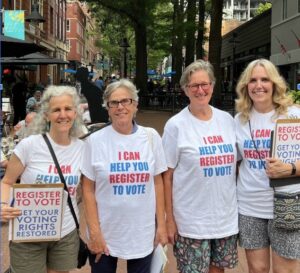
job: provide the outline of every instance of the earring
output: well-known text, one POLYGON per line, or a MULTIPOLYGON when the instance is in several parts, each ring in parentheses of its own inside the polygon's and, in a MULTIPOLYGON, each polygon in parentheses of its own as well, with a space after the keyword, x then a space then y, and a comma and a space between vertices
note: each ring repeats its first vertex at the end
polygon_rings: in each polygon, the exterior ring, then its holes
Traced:
POLYGON ((46 131, 49 132, 50 130, 50 121, 47 121, 46 126, 46 131))

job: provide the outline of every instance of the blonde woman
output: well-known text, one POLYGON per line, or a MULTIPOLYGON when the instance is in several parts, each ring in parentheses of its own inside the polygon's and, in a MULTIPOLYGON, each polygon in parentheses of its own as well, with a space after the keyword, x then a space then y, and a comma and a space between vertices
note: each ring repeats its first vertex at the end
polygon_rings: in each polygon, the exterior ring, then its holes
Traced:
MULTIPOLYGON (((236 102, 236 109, 238 113, 235 118, 238 149, 242 157, 239 173, 237 188, 239 211, 239 225, 240 235, 239 240, 241 247, 245 248, 250 273, 268 273, 270 269, 270 251, 271 253, 274 273, 294 273, 299 272, 299 265, 297 261, 300 257, 300 231, 286 231, 275 227, 273 221, 273 189, 269 185, 269 177, 283 177, 292 175, 300 175, 300 160, 292 164, 286 163, 274 158, 269 158, 271 132, 275 127, 276 120, 280 118, 300 118, 300 109, 292 105, 292 100, 287 94, 287 86, 284 80, 279 74, 276 68, 268 59, 258 59, 250 63, 243 72, 237 85, 238 98, 236 102)), ((295 192, 300 190, 300 184, 280 187, 280 191, 295 192)))

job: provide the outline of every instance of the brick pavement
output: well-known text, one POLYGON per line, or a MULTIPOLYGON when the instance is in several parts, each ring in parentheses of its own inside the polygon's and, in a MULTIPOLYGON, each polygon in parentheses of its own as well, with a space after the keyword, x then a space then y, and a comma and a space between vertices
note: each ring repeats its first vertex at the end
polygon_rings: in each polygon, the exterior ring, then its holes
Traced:
MULTIPOLYGON (((137 117, 137 122, 141 125, 154 128, 161 134, 162 134, 165 123, 172 115, 170 112, 166 112, 150 111, 139 110, 137 117)), ((239 249, 239 263, 236 269, 230 270, 226 270, 226 272, 231 273, 247 273, 247 268, 244 251, 241 249, 239 249)), ((169 246, 168 257, 169 261, 166 268, 165 273, 178 273, 176 266, 176 261, 173 255, 171 246, 169 246)), ((119 261, 117 273, 126 273, 126 264, 123 260, 119 261)), ((76 272, 85 273, 90 273, 89 266, 86 266, 80 270, 75 270, 70 273, 78 273, 76 272)), ((82 227, 84 228, 85 223, 81 223, 82 227)))
MULTIPOLYGON (((140 110, 137 116, 137 120, 139 124, 155 128, 161 135, 165 123, 172 115, 171 113, 167 112, 146 111, 140 110)), ((1 258, 0 263, 1 261, 1 272, 4 272, 4 269, 8 267, 9 261, 8 247, 7 234, 7 225, 1 226, 1 258)), ((225 271, 232 273, 247 273, 247 267, 245 259, 244 251, 239 248, 239 259, 240 261, 238 266, 236 269, 225 271)), ((168 255, 169 259, 169 262, 167 266, 166 273, 179 273, 176 269, 176 262, 172 254, 172 250, 170 246, 168 255)), ((118 273, 126 273, 126 266, 124 261, 120 261, 118 268, 118 273)), ((71 273, 78 273, 76 272, 85 273, 90 273, 89 267, 88 265, 81 269, 77 270, 71 271, 71 273)), ((81 228, 83 229, 82 233, 84 233, 85 225, 84 221, 82 216, 81 218, 82 219, 81 228)))

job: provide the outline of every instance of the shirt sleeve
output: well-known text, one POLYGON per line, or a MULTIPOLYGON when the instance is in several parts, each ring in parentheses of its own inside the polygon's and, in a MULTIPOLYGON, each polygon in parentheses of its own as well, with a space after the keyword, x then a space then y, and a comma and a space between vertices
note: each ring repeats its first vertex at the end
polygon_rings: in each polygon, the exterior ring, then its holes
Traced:
POLYGON ((18 143, 13 151, 14 154, 18 157, 21 162, 23 166, 26 166, 29 161, 30 155, 31 154, 30 151, 32 151, 32 145, 33 145, 32 141, 32 137, 28 137, 23 139, 18 143))
POLYGON ((167 167, 166 160, 162 144, 162 140, 160 136, 157 131, 151 128, 152 133, 153 137, 153 147, 152 147, 155 160, 155 166, 154 175, 157 175, 167 170, 167 167))
POLYGON ((95 181, 95 174, 94 169, 92 165, 92 142, 91 137, 88 137, 85 141, 83 152, 82 163, 82 174, 86 176, 89 179, 93 181, 95 181))
POLYGON ((163 149, 165 153, 166 160, 168 168, 174 168, 177 166, 179 158, 178 137, 178 128, 167 122, 166 126, 165 126, 163 135, 162 140, 163 149))

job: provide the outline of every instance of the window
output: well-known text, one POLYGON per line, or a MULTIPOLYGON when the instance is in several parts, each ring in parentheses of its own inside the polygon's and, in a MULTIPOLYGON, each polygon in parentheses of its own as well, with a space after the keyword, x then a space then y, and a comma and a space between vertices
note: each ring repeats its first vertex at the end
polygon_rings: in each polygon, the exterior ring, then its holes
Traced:
POLYGON ((53 7, 50 7, 50 33, 53 34, 54 34, 54 12, 53 7))
POLYGON ((286 19, 287 17, 287 0, 283 0, 282 4, 283 2, 282 13, 282 19, 286 19))
POLYGON ((66 20, 66 28, 67 32, 70 32, 70 20, 66 20))

